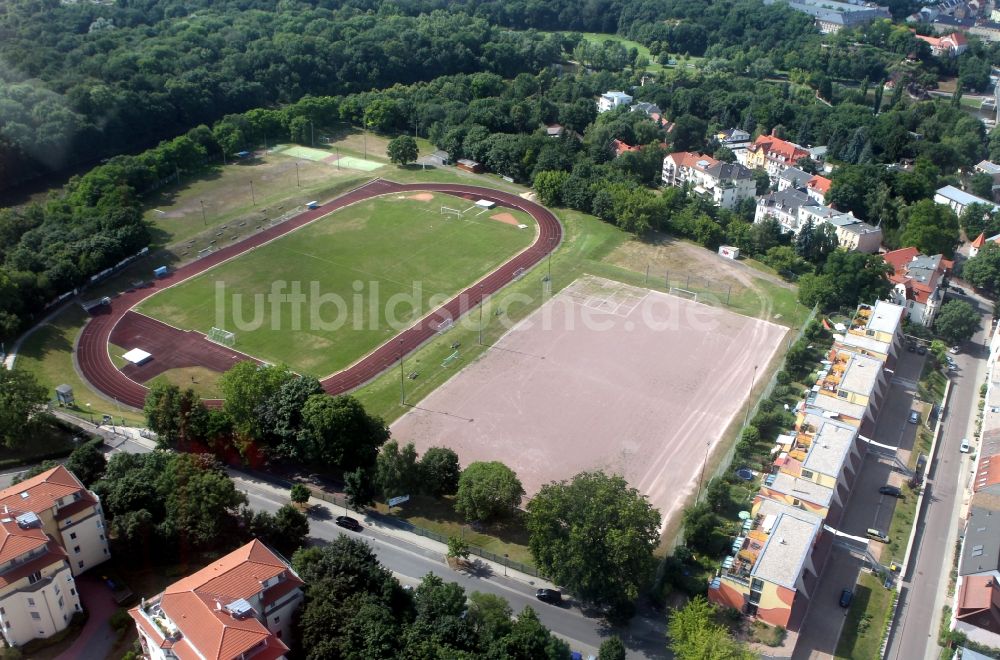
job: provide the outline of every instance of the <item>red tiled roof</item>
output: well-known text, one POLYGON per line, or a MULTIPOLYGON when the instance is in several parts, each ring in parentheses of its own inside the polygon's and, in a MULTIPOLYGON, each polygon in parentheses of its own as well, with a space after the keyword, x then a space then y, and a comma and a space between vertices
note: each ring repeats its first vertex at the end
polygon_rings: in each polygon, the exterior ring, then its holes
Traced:
POLYGON ((695 152, 675 152, 668 155, 667 157, 673 160, 677 167, 688 167, 693 169, 704 170, 718 163, 713 157, 695 152))
POLYGON ((906 298, 925 304, 936 289, 940 278, 945 272, 953 267, 953 261, 941 259, 938 268, 928 282, 922 282, 915 280, 909 276, 907 267, 914 257, 921 255, 916 247, 907 247, 901 249, 885 253, 882 258, 893 267, 894 273, 889 276, 890 281, 904 287, 906 291, 906 298))
POLYGON ((1000 454, 981 456, 973 479, 973 491, 976 492, 980 490, 1000 483, 1000 454))
MULTIPOLYGON (((13 584, 38 571, 57 563, 65 561, 67 555, 60 545, 46 536, 46 551, 35 558, 0 575, 0 589, 13 584)), ((45 536, 38 527, 33 529, 45 536)), ((36 545, 25 550, 32 549, 40 547, 36 545)))
POLYGON ((985 234, 981 233, 972 241, 971 246, 975 248, 980 248, 984 245, 986 241, 985 234))
POLYGON ((801 158, 809 156, 809 152, 795 144, 771 135, 760 135, 749 149, 753 151, 760 150, 764 150, 767 155, 775 154, 780 157, 783 161, 791 163, 797 162, 801 158))
MULTIPOLYGON (((269 588, 264 595, 263 603, 272 603, 303 584, 282 560, 259 541, 254 540, 199 571, 167 587, 160 597, 160 607, 181 633, 182 639, 174 644, 173 651, 181 658, 201 656, 206 658, 223 660, 236 657, 263 643, 265 648, 253 652, 253 658, 276 658, 288 651, 287 647, 275 637, 254 617, 236 619, 225 610, 225 606, 237 599, 251 599, 261 592, 263 581, 285 574, 285 580, 269 588)), ((133 618, 161 644, 165 640, 161 632, 145 623, 142 612, 132 611, 133 618)))
POLYGON ((641 146, 633 146, 617 139, 613 139, 611 144, 617 156, 620 156, 625 153, 630 152, 637 152, 641 150, 641 146))
POLYGON ((992 575, 971 575, 963 577, 962 584, 956 597, 956 618, 963 620, 975 619, 973 624, 994 632, 1000 632, 1000 588, 992 575))
POLYGON ((49 541, 47 535, 38 527, 23 528, 11 519, 6 519, 9 521, 0 523, 0 566, 30 551, 46 545, 49 541))
POLYGON ((807 187, 818 191, 825 196, 829 190, 832 183, 831 179, 818 175, 814 175, 807 183, 807 187))
POLYGON ((51 509, 57 501, 78 491, 83 495, 87 492, 82 483, 69 471, 64 466, 60 465, 30 479, 0 491, 0 506, 6 506, 8 510, 29 511, 39 513, 51 509))

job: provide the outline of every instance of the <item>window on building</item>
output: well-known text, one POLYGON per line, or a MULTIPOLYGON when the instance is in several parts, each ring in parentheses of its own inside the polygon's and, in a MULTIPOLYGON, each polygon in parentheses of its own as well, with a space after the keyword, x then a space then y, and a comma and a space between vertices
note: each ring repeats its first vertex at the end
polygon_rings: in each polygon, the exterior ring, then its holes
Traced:
POLYGON ((279 623, 280 619, 280 616, 276 616, 274 617, 273 618, 273 623, 275 624, 279 623))
POLYGON ((751 590, 762 591, 764 584, 762 580, 758 578, 753 578, 751 582, 751 590))
POLYGON ((806 479, 810 479, 813 478, 814 474, 811 470, 803 469, 802 468, 801 474, 802 478, 806 479))
POLYGON ((81 550, 80 546, 78 545, 74 547, 74 552, 75 554, 79 554, 81 550))
POLYGON ((761 592, 757 591, 751 591, 749 595, 749 602, 755 605, 759 603, 761 598, 761 592))
POLYGON ((104 534, 100 534, 99 537, 101 541, 105 540, 105 538, 104 534))
POLYGON ((60 589, 58 584, 55 584, 54 587, 54 591, 55 595, 59 596, 60 594, 60 589))
POLYGON ((76 592, 74 588, 70 588, 72 589, 70 591, 71 595, 76 595, 76 592))
POLYGON ((83 562, 82 560, 78 562, 78 566, 79 568, 83 568, 84 566, 84 560, 83 562))
POLYGON ((29 584, 33 584, 41 579, 41 575, 40 571, 37 571, 29 575, 29 584))
POLYGON ((61 596, 58 601, 58 606, 61 610, 62 609, 64 608, 64 600, 61 596))
POLYGON ((75 540, 77 538, 77 534, 75 532, 71 532, 73 533, 70 533, 70 538, 71 540, 75 540))
POLYGON ((33 598, 32 597, 28 597, 27 599, 27 603, 30 607, 34 607, 35 606, 35 602, 33 598))
POLYGON ((34 611, 30 613, 32 619, 35 620, 40 620, 40 618, 41 618, 39 613, 34 611))

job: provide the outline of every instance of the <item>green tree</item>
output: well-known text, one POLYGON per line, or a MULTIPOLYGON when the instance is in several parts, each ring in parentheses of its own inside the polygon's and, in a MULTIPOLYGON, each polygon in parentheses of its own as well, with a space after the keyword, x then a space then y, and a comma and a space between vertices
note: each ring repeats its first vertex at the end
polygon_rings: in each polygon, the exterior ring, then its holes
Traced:
POLYGON ((65 467, 77 477, 88 489, 103 476, 107 466, 107 461, 104 454, 101 450, 103 439, 97 438, 88 441, 75 448, 66 461, 65 467))
POLYGON ((423 491, 436 497, 456 494, 461 473, 458 455, 452 449, 441 447, 430 447, 420 459, 419 469, 421 477, 421 486, 423 491))
POLYGON ((421 492, 422 486, 421 471, 413 443, 407 443, 404 447, 400 448, 395 440, 390 440, 381 447, 376 460, 376 477, 379 489, 382 494, 387 500, 394 497, 405 495, 415 495, 421 492))
POLYGON ((732 638, 725 627, 715 622, 716 609, 701 595, 689 601, 683 608, 673 610, 668 621, 668 636, 670 640, 669 648, 678 660, 754 660, 758 657, 743 644, 732 638))
POLYGON ((561 171, 540 171, 535 174, 533 180, 533 187, 538 194, 541 202, 547 206, 558 206, 562 204, 562 188, 565 182, 570 177, 569 173, 561 171))
POLYGON ((413 137, 406 135, 401 135, 391 140, 387 147, 387 153, 391 162, 400 165, 405 165, 416 160, 419 154, 417 143, 413 137))
POLYGON ((292 485, 290 492, 290 500, 294 503, 301 505, 307 503, 311 495, 310 489, 302 483, 297 483, 292 485))
POLYGON ((993 188, 994 182, 992 176, 983 172, 978 172, 969 177, 969 189, 972 194, 983 198, 989 200, 993 198, 993 188))
POLYGON ((540 623, 534 610, 526 605, 513 624, 508 634, 498 640, 492 645, 493 657, 515 660, 567 660, 571 657, 567 643, 556 637, 540 623))
POLYGON ((42 422, 41 412, 48 399, 48 391, 38 383, 33 373, 20 369, 7 369, 0 366, 0 444, 8 448, 17 448, 27 442, 37 430, 42 422))
POLYGON ((460 478, 455 501, 455 510, 468 521, 484 521, 510 514, 520 503, 524 495, 524 490, 515 473, 501 462, 473 462, 463 471, 460 478))
POLYGON ((388 428, 380 417, 369 415, 357 399, 349 395, 331 397, 324 394, 317 394, 308 398, 302 410, 302 427, 298 441, 304 456, 308 461, 320 467, 329 468, 337 467, 347 472, 358 467, 369 467, 374 465, 379 447, 389 438, 388 428))
POLYGON ((935 318, 934 327, 935 333, 949 345, 956 345, 969 340, 979 328, 981 324, 981 318, 979 313, 970 303, 960 300, 951 300, 943 305, 935 318))
POLYGON ((261 411, 265 408, 268 401, 277 394, 284 384, 297 377, 286 367, 261 365, 248 361, 244 361, 237 364, 222 375, 219 381, 219 386, 225 399, 224 410, 230 418, 236 432, 244 441, 259 440, 263 437, 265 429, 262 422, 261 411))
POLYGON ((374 499, 378 491, 375 476, 372 469, 360 467, 355 470, 345 474, 345 493, 348 504, 351 508, 358 509, 374 504, 374 499))
POLYGON ((468 596, 467 617, 473 629, 479 637, 481 646, 487 646, 494 640, 502 637, 509 633, 512 625, 512 610, 506 599, 498 595, 479 592, 473 592, 468 596))
POLYGON ((527 505, 528 514, 529 548, 538 567, 556 583, 564 585, 584 602, 619 608, 635 601, 653 566, 652 554, 659 537, 660 514, 647 499, 618 475, 609 476, 599 472, 585 472, 575 476, 571 481, 547 484, 527 505))
POLYGON ((902 232, 900 236, 901 245, 917 247, 921 253, 930 255, 943 254, 947 258, 951 258, 955 246, 959 239, 959 225, 958 218, 950 208, 927 198, 903 209, 901 213, 902 232))
POLYGON ((993 242, 988 242, 980 249, 976 256, 969 259, 964 265, 962 271, 963 278, 978 288, 982 288, 994 293, 1000 291, 1000 246, 993 242))
POLYGON ((447 544, 447 557, 451 558, 464 560, 468 559, 470 552, 469 544, 462 538, 458 536, 449 536, 447 544))
POLYGON ((604 640, 599 647, 598 656, 598 660, 626 660, 626 648, 620 637, 616 635, 604 640))

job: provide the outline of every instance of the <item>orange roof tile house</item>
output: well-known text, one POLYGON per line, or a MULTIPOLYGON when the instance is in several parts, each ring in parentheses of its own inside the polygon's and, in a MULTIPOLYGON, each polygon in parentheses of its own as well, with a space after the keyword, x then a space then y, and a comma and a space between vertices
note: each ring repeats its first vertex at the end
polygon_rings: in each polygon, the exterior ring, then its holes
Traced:
POLYGON ((303 583, 287 563, 257 539, 206 567, 166 588, 163 593, 128 611, 136 623, 145 656, 157 660, 169 658, 211 660, 228 660, 252 657, 256 660, 271 660, 285 657, 288 648, 281 638, 288 638, 293 613, 303 599, 303 583))
POLYGON ((944 280, 954 266, 952 261, 944 259, 942 255, 924 256, 914 247, 907 247, 884 254, 883 258, 893 269, 890 279, 893 284, 891 296, 893 302, 904 307, 909 320, 930 327, 943 301, 944 280))

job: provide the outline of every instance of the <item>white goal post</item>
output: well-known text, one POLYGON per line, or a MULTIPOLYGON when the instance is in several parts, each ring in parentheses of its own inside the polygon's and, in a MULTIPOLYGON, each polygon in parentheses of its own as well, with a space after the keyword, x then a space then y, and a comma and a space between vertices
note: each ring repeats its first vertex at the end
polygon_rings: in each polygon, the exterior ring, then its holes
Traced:
POLYGON ((670 287, 669 294, 684 298, 690 299, 694 302, 698 302, 698 294, 695 292, 677 287, 670 287))
POLYGON ((221 345, 232 348, 235 344, 236 338, 235 334, 220 328, 212 327, 206 337, 208 340, 221 345))
POLYGON ((441 206, 440 214, 445 215, 454 215, 460 217, 462 216, 462 211, 449 207, 445 206, 441 206))

